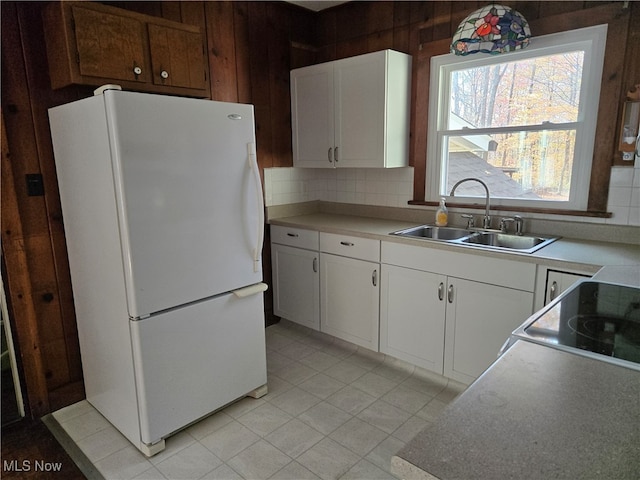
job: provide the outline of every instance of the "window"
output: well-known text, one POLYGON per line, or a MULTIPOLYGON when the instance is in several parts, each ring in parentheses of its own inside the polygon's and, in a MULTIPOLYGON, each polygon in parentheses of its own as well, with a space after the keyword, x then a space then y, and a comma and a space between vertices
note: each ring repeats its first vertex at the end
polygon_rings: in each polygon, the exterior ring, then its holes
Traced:
MULTIPOLYGON (((449 194, 457 181, 467 177, 479 178, 488 185, 493 205, 571 210, 585 210, 587 206, 607 25, 592 27, 533 38, 529 48, 501 55, 479 55, 459 57, 451 54, 431 58, 431 70, 427 164, 426 198, 432 202, 449 194)), ((475 197, 484 197, 484 190, 477 182, 462 184, 456 191, 456 197, 473 202, 475 197)))

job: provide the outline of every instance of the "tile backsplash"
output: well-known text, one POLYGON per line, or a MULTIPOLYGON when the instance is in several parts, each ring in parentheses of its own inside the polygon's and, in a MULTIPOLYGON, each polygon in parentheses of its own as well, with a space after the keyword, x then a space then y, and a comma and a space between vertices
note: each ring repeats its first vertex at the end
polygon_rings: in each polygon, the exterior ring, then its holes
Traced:
MULTIPOLYGON (((267 168, 264 172, 266 206, 272 206, 320 200, 332 202, 408 208, 407 202, 413 198, 413 168, 373 169, 308 169, 287 167, 285 168, 267 168)), ((640 226, 640 168, 613 167, 611 172, 608 209, 614 215, 607 219, 583 217, 584 222, 640 226)))
POLYGON ((347 168, 339 169, 270 168, 265 169, 265 200, 267 206, 271 206, 317 200, 358 204, 400 207, 407 207, 407 202, 413 198, 413 167, 404 168, 382 169, 347 168))

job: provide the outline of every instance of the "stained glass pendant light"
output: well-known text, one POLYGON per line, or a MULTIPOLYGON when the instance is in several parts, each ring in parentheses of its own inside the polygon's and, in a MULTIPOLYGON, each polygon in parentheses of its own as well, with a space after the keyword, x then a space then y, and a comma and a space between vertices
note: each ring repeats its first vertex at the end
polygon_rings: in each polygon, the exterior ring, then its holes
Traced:
POLYGON ((450 52, 459 55, 466 55, 480 52, 492 54, 499 54, 524 48, 528 45, 531 34, 528 22, 520 13, 508 6, 497 4, 490 4, 475 11, 466 17, 459 25, 453 36, 450 52))

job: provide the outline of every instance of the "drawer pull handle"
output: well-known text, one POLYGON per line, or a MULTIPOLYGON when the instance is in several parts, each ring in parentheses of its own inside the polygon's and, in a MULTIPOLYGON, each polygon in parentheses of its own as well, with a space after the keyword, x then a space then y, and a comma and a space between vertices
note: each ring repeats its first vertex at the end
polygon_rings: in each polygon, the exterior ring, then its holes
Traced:
POLYGON ((312 266, 314 274, 318 272, 318 260, 316 256, 315 258, 314 256, 312 266))
POLYGON ((328 159, 329 163, 332 163, 332 150, 331 146, 328 150, 328 159))
POLYGON ((438 297, 441 302, 444 298, 444 283, 442 282, 441 281, 438 287, 438 297))
POLYGON ((346 241, 341 241, 340 244, 346 246, 350 246, 348 247, 354 246, 354 243, 346 241))
POLYGON ((454 288, 452 284, 448 287, 447 298, 449 303, 453 303, 454 293, 454 288))
POLYGON ((558 285, 556 281, 553 281, 553 282, 550 289, 550 296, 549 300, 551 301, 555 299, 557 297, 558 291, 558 285))
POLYGON ((377 286, 377 269, 373 271, 372 276, 372 283, 374 287, 377 286))
POLYGON ((287 236, 296 238, 300 236, 296 233, 287 233, 287 236))

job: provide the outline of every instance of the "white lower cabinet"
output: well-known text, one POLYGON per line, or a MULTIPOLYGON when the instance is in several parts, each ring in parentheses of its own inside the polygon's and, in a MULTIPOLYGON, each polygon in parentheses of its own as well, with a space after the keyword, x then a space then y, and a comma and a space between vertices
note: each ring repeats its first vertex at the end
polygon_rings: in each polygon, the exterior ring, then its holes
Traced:
POLYGON ((386 264, 382 265, 380 309, 380 348, 382 352, 416 365, 442 374, 443 370, 445 323, 445 311, 446 303, 443 301, 447 278, 442 275, 386 264))
POLYGON ((592 274, 587 272, 575 270, 562 270, 540 266, 537 275, 535 310, 539 310, 553 300, 578 281, 592 276, 592 274))
POLYGON ((382 242, 381 310, 380 315, 380 351, 467 384, 472 382, 496 359, 500 348, 514 329, 532 313, 536 266, 532 264, 470 254, 464 254, 386 242, 382 242))
POLYGON ((446 297, 446 323, 444 367, 443 372, 445 376, 467 384, 473 381, 496 360, 499 351, 513 330, 521 324, 532 314, 533 292, 524 291, 457 278, 449 278, 446 297))
POLYGON ((381 352, 464 383, 471 383, 495 360, 500 349, 511 333, 533 313, 536 272, 536 264, 475 253, 465 253, 377 240, 274 226, 272 230, 272 248, 274 311, 276 315, 372 350, 381 352))
POLYGON ((274 226, 271 230, 272 236, 272 268, 273 306, 275 315, 316 330, 320 328, 320 278, 319 271, 318 232, 307 231, 274 226))
POLYGON ((320 240, 321 247, 320 262, 320 308, 321 316, 320 327, 321 331, 374 351, 379 351, 379 321, 380 269, 379 258, 380 242, 375 240, 321 233, 320 240))

